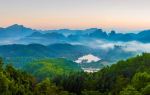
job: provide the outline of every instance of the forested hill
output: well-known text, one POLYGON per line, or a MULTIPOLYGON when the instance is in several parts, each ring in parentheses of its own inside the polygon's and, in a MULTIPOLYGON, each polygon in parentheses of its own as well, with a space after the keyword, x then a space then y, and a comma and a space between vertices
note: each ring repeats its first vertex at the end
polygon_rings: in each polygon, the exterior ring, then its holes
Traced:
POLYGON ((24 72, 17 70, 16 70, 10 65, 8 65, 2 68, 3 63, 4 62, 0 61, 0 94, 3 95, 150 95, 150 54, 148 53, 143 53, 143 54, 133 58, 123 61, 123 60, 109 67, 106 67, 95 73, 86 73, 82 72, 72 73, 68 75, 59 75, 54 77, 56 78, 51 78, 47 77, 41 81, 37 81, 37 79, 31 75, 28 74, 24 72))
POLYGON ((22 67, 23 70, 33 75, 39 80, 46 78, 46 77, 51 78, 52 78, 59 75, 68 75, 69 73, 76 72, 81 72, 82 70, 80 66, 81 65, 79 65, 76 63, 72 61, 61 58, 53 59, 48 58, 48 59, 39 60, 33 61, 29 63, 22 67))

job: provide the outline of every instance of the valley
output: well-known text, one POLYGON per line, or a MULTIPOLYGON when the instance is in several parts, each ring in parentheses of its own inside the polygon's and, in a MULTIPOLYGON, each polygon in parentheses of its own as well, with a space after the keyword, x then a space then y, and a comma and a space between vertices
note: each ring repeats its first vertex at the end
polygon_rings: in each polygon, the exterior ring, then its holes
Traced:
POLYGON ((45 30, 45 31, 27 28, 25 26, 16 24, 5 28, 0 28, 1 33, 0 40, 1 38, 0 47, 0 67, 0 85, 4 85, 5 91, 3 88, 0 92, 4 95, 129 95, 125 93, 133 93, 131 95, 149 95, 149 77, 150 47, 149 30, 142 31, 136 34, 132 33, 128 33, 124 34, 113 31, 109 32, 105 32, 101 29, 94 28, 82 30, 71 30, 67 29, 53 30, 45 30), (147 80, 141 82, 140 77, 147 80))
POLYGON ((0 95, 150 95, 150 0, 0 0, 0 95))
POLYGON ((0 29, 3 41, 1 42, 0 49, 0 55, 6 62, 7 63, 12 63, 15 67, 20 68, 26 64, 32 61, 45 59, 52 58, 63 58, 71 61, 76 63, 76 64, 80 65, 81 68, 85 68, 85 71, 90 70, 96 70, 96 71, 106 66, 108 66, 122 59, 127 59, 127 58, 135 56, 142 53, 143 52, 149 52, 149 40, 147 36, 149 35, 149 30, 142 31, 136 34, 132 33, 123 34, 112 31, 109 33, 104 32, 102 29, 94 28, 82 30, 71 30, 67 29, 51 30, 45 30, 45 31, 28 28, 22 25, 14 24, 14 25, 4 28, 0 29), (146 39, 147 42, 145 42, 141 39, 146 39), (125 39, 127 40, 121 40, 123 39, 121 38, 125 39), (138 49, 138 45, 140 46, 138 49), (143 38, 138 38, 141 37, 143 38), (81 63, 83 64, 78 64, 81 63))

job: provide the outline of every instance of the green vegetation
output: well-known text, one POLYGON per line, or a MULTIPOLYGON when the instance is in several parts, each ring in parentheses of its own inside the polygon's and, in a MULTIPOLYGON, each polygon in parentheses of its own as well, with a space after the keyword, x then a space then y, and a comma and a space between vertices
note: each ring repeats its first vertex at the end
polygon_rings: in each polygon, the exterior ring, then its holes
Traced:
POLYGON ((79 65, 69 60, 63 59, 64 58, 51 59, 49 58, 47 59, 35 61, 30 62, 30 63, 23 67, 24 71, 25 71, 33 75, 37 78, 43 79, 49 77, 47 78, 52 78, 56 76, 63 75, 68 75, 68 74, 73 72, 77 72, 81 71, 81 69, 79 65))
MULTIPOLYGON (((67 67, 73 66, 73 64, 69 63, 70 62, 63 59, 57 59, 53 60, 51 59, 32 62, 30 63, 26 69, 29 69, 28 73, 30 73, 37 77, 35 77, 19 70, 15 70, 11 65, 8 65, 4 67, 2 67, 3 63, 1 59, 0 62, 0 94, 3 95, 150 95, 150 54, 146 53, 144 53, 140 56, 138 56, 134 58, 131 58, 125 61, 120 61, 116 64, 113 65, 109 67, 106 67, 95 73, 91 73, 77 72, 65 74, 65 73, 70 71, 71 70, 65 71, 67 67), (43 74, 47 74, 41 78, 40 82, 38 79, 43 74), (55 76, 51 77, 52 73, 56 73, 55 76), (37 73, 36 72, 40 73, 41 72, 43 73, 42 74, 36 75, 37 73), (69 64, 70 65, 66 67, 66 63, 67 65, 69 64), (61 68, 66 68, 64 69, 59 69, 61 68)), ((73 68, 75 70, 76 68, 77 67, 73 68)))
MULTIPOLYGON (((106 67, 102 69, 98 72, 91 74, 82 73, 73 75, 73 76, 71 75, 64 80, 64 82, 56 83, 58 86, 62 86, 67 91, 83 95, 150 95, 150 94, 146 94, 150 91, 149 87, 150 83, 150 78, 149 80, 150 75, 149 70, 150 72, 150 54, 146 53, 145 52, 142 56, 138 56, 134 58, 131 58, 125 61, 120 61, 116 64, 113 65, 109 67, 106 67), (70 87, 75 87, 80 87, 80 90, 76 90, 77 88, 75 89, 70 87), (81 83, 78 83, 76 79, 79 79, 81 83), (66 85, 66 83, 68 87, 67 89, 66 85), (61 84, 64 83, 65 81, 65 84, 61 84), (79 86, 74 86, 77 85, 79 86), (75 79, 72 79, 73 78, 75 79), (67 83, 66 82, 67 80, 67 83)), ((62 79, 59 80, 63 80, 63 77, 62 79)))
POLYGON ((17 70, 14 69, 11 65, 7 65, 4 70, 3 66, 2 68, 3 63, 1 59, 0 62, 0 95, 71 95, 73 94, 69 94, 67 91, 63 91, 63 90, 52 83, 50 79, 47 78, 39 82, 37 82, 37 80, 32 76, 24 72, 17 70))

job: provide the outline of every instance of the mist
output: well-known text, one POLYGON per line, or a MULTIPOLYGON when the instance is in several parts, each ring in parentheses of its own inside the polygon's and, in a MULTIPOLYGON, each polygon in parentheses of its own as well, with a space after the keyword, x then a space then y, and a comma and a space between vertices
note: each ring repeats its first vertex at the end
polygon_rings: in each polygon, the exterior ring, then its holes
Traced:
POLYGON ((88 46, 92 48, 101 49, 105 50, 114 49, 115 46, 120 46, 124 51, 129 52, 135 52, 140 53, 145 52, 149 53, 150 51, 150 43, 144 43, 136 41, 123 42, 121 41, 113 41, 99 40, 94 40, 90 41, 84 41, 79 43, 78 41, 78 44, 83 45, 84 45, 88 46))

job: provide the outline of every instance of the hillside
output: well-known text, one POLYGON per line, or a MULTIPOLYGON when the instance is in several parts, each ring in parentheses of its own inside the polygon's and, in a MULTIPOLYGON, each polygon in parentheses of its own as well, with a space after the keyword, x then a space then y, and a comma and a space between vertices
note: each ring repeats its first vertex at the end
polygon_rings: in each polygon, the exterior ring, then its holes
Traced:
POLYGON ((129 58, 129 59, 120 61, 113 65, 108 67, 106 67, 95 73, 90 73, 80 72, 68 73, 69 72, 70 72, 70 66, 74 66, 75 68, 71 69, 76 71, 79 68, 73 64, 75 63, 61 59, 51 59, 32 62, 25 68, 27 72, 33 74, 31 75, 30 75, 26 73, 19 70, 15 70, 11 65, 6 65, 6 66, 2 68, 3 64, 2 60, 0 60, 0 85, 4 87, 0 89, 0 93, 3 95, 12 95, 10 94, 19 95, 17 94, 26 95, 79 95, 150 95, 150 54, 148 53, 143 53, 143 54, 133 58, 129 58), (53 74, 55 75, 52 79, 51 75, 53 74), (46 79, 41 80, 43 77, 43 75, 46 79), (68 74, 66 75, 61 73, 66 73, 68 74), (32 75, 36 76, 37 77, 33 77, 32 75))
POLYGON ((70 59, 86 54, 92 52, 89 50, 93 50, 85 46, 79 45, 63 44, 54 44, 47 46, 46 46, 39 44, 31 44, 27 45, 19 44, 13 44, 11 45, 4 45, 0 46, 0 56, 5 57, 11 57, 9 58, 14 57, 42 57, 40 58, 50 57, 54 58, 55 57, 59 58, 62 57, 70 59), (73 54, 75 55, 70 55, 73 54))
MULTIPOLYGON (((141 55, 124 61, 123 60, 118 62, 112 66, 106 67, 95 73, 91 74, 87 74, 79 73, 71 75, 64 80, 64 82, 68 81, 67 82, 66 84, 59 83, 56 82, 59 86, 63 86, 67 91, 77 93, 77 95, 118 95, 150 95, 150 87, 149 89, 150 81, 150 54, 146 53, 145 53, 141 55), (75 79, 79 79, 78 81, 75 79), (78 85, 78 87, 75 86, 78 85), (75 81, 70 81, 73 80, 75 81)), ((65 78, 60 78, 60 80, 64 79, 65 78)), ((53 81, 55 82, 55 80, 53 81)))
MULTIPOLYGON (((115 46, 114 48, 106 49, 97 49, 82 45, 73 45, 65 43, 64 44, 58 43, 57 44, 53 44, 46 46, 39 44, 32 44, 26 45, 20 44, 4 45, 0 46, 0 55, 4 60, 6 64, 12 63, 14 67, 19 68, 21 68, 28 63, 32 61, 45 59, 50 58, 64 58, 75 62, 77 60, 89 54, 90 54, 97 57, 96 59, 101 59, 101 61, 97 62, 92 62, 88 63, 88 62, 83 62, 86 64, 78 64, 83 67, 81 68, 90 69, 94 69, 92 70, 98 69, 96 70, 103 68, 104 66, 112 64, 121 59, 126 59, 132 56, 134 56, 137 54, 134 52, 126 51, 120 46, 115 46)), ((89 61, 90 59, 91 61, 91 57, 87 57, 89 61)), ((84 61, 84 59, 82 60, 84 61)))
POLYGON ((57 59, 47 59, 35 61, 28 63, 23 67, 21 68, 25 71, 31 74, 32 74, 38 78, 43 79, 47 77, 52 78, 59 75, 67 75, 72 72, 77 72, 82 71, 80 66, 77 64, 71 61, 61 58, 57 59))
POLYGON ((89 54, 94 54, 94 55, 104 59, 108 59, 115 60, 120 59, 127 58, 131 56, 135 55, 135 52, 129 51, 129 52, 124 50, 123 47, 119 46, 114 46, 114 48, 106 49, 96 48, 92 48, 87 46, 81 45, 75 45, 64 43, 55 43, 57 44, 52 44, 47 46, 39 44, 31 44, 27 45, 21 44, 1 45, 0 46, 0 56, 3 57, 11 58, 14 57, 39 57, 43 58, 48 57, 55 58, 53 57, 60 58, 64 58, 68 59, 75 60, 82 56, 89 54), (118 54, 114 56, 111 56, 115 54, 118 54))
POLYGON ((67 61, 63 59, 51 59, 32 62, 28 65, 25 69, 27 72, 32 74, 33 76, 30 75, 24 72, 17 70, 16 70, 10 65, 6 65, 4 70, 2 67, 3 63, 4 62, 0 61, 0 74, 1 78, 0 79, 0 83, 3 87, 4 88, 0 88, 0 92, 4 95, 11 95, 10 93, 14 94, 15 95, 19 94, 24 95, 28 94, 31 95, 150 95, 150 62, 150 54, 146 53, 143 53, 142 55, 123 61, 123 60, 111 66, 107 67, 106 67, 95 73, 76 72, 72 73, 68 73, 70 70, 74 70, 77 66, 73 63, 69 61, 67 61), (70 68, 71 65, 71 67, 76 67, 74 68, 70 68), (54 75, 54 77, 50 76, 54 75), (37 77, 32 77, 35 76, 37 77))

